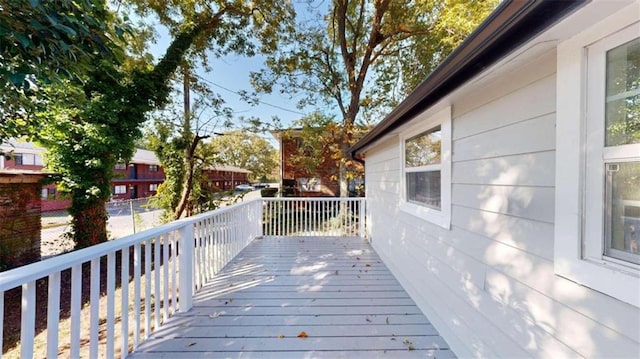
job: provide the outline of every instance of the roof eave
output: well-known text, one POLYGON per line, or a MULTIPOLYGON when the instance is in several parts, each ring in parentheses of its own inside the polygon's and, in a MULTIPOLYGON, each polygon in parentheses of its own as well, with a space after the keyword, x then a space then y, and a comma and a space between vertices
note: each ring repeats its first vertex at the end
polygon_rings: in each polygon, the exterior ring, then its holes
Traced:
POLYGON ((578 8, 592 0, 550 1, 522 0, 505 1, 459 46, 403 101, 386 117, 349 150, 354 158, 366 147, 394 129, 409 121, 425 109, 433 105, 478 74, 504 57, 514 50, 578 8))

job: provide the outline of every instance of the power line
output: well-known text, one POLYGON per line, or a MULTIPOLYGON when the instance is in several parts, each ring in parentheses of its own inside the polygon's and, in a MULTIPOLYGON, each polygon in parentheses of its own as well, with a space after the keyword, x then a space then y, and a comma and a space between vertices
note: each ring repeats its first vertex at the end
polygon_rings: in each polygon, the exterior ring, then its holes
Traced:
MULTIPOLYGON (((266 105, 277 109, 296 114, 305 116, 306 114, 298 111, 292 110, 276 105, 258 99, 257 102, 260 104, 266 105)), ((242 97, 243 95, 240 93, 206 79, 201 76, 197 75, 194 76, 198 78, 201 80, 224 90, 242 97)))

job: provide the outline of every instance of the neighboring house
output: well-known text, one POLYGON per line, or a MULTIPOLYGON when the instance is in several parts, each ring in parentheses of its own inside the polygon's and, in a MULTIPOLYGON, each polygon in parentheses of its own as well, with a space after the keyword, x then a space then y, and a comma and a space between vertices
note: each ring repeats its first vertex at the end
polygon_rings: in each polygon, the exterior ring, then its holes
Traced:
MULTIPOLYGON (((43 156, 44 150, 32 143, 19 141, 10 138, 6 143, 0 144, 0 152, 5 155, 0 157, 0 171, 7 170, 22 170, 39 172, 43 169, 44 163, 43 156)), ((46 184, 41 187, 41 202, 40 207, 43 212, 61 210, 68 208, 70 204, 70 200, 62 196, 58 192, 55 184, 46 184)))
MULTIPOLYGON (((117 164, 114 169, 115 177, 112 182, 112 200, 122 200, 151 197, 156 194, 158 187, 165 179, 165 174, 159 160, 153 151, 137 149, 129 162, 117 164)), ((46 150, 28 142, 23 142, 12 139, 0 146, 0 151, 6 155, 0 157, 0 172, 4 169, 17 170, 40 171, 44 168, 43 154, 46 150)), ((233 189, 236 185, 249 182, 247 176, 250 171, 235 167, 227 166, 206 170, 213 185, 221 190, 233 189)), ((70 200, 63 197, 58 192, 55 184, 43 186, 41 192, 42 202, 41 206, 43 212, 69 208, 70 200)))
POLYGON ((506 1, 407 98, 352 148, 353 155, 365 160, 366 193, 370 236, 375 249, 459 357, 640 357, 640 9, 640 0, 596 1, 506 1))
POLYGON ((288 130, 274 131, 271 134, 279 141, 280 155, 280 187, 286 194, 294 196, 307 196, 311 197, 322 196, 335 196, 339 195, 338 171, 338 165, 335 160, 331 159, 330 155, 326 154, 318 167, 311 173, 291 160, 292 156, 298 156, 300 148, 304 148, 305 144, 300 136, 301 129, 286 129, 288 130))
MULTIPOLYGON (((333 155, 328 148, 323 150, 321 162, 314 170, 310 172, 301 165, 292 161, 292 156, 300 156, 302 148, 304 152, 305 145, 304 141, 301 137, 301 129, 288 129, 280 131, 273 131, 272 134, 279 142, 280 152, 280 169, 279 173, 280 179, 280 187, 286 191, 290 191, 287 195, 307 197, 318 197, 327 196, 332 197, 339 196, 340 192, 339 187, 339 165, 338 160, 332 157, 333 155)), ((362 184, 362 180, 358 178, 349 182, 349 190, 351 195, 357 195, 359 186, 362 184)), ((354 164, 358 169, 354 170, 362 172, 362 168, 360 164, 354 164)), ((311 154, 313 150, 309 149, 310 156, 317 156, 317 154, 311 154)))
POLYGON ((113 181, 112 195, 112 199, 119 200, 151 197, 156 194, 158 187, 165 180, 165 174, 158 159, 153 151, 140 149, 136 149, 133 158, 127 163, 120 163, 115 166, 116 177, 113 181))
POLYGON ((221 165, 203 170, 209 181, 210 186, 215 189, 223 191, 231 190, 241 184, 245 184, 249 183, 248 175, 252 172, 251 171, 233 166, 228 166, 221 165))

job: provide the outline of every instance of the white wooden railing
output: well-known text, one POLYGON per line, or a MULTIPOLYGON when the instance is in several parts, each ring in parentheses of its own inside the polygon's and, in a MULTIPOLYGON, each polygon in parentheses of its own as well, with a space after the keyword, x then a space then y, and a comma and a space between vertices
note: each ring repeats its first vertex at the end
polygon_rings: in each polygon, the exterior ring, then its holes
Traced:
MULTIPOLYGON (((261 235, 262 205, 261 200, 254 200, 174 222, 129 236, 0 273, 0 324, 3 320, 5 291, 22 286, 21 308, 6 308, 21 311, 20 340, 20 358, 34 357, 35 320, 38 307, 47 306, 46 350, 48 358, 57 358, 61 343, 68 346, 68 358, 124 357, 174 313, 191 309, 193 293, 214 275, 252 240, 261 235), (60 338, 61 285, 70 284, 69 334, 60 338), (83 297, 83 278, 89 277, 89 298, 83 297), (89 318, 83 317, 81 308, 89 305, 89 318), (116 282, 125 283, 117 291, 116 282), (89 346, 80 346, 88 338, 89 346), (44 284, 47 291, 39 290, 44 284), (115 272, 118 264, 121 271, 115 272)), ((0 343, 4 337, 0 325, 0 343)))
MULTIPOLYGON (((37 309, 46 304, 46 358, 57 358, 62 346, 67 350, 66 357, 113 358, 117 356, 124 358, 155 330, 175 313, 188 311, 192 306, 192 295, 213 277, 247 245, 254 239, 263 236, 365 236, 365 198, 266 198, 245 202, 174 222, 129 236, 0 273, 0 324, 4 321, 4 293, 22 286, 20 308, 6 308, 21 311, 20 338, 20 358, 34 358, 34 343, 37 309), (70 293, 69 332, 61 330, 61 292, 70 293), (87 295, 86 277, 89 283, 87 295)), ((3 326, 0 325, 0 343, 4 343, 3 326)))
POLYGON ((359 236, 367 239, 365 223, 366 213, 366 203, 365 198, 314 198, 264 198, 264 227, 263 232, 265 236, 359 236))

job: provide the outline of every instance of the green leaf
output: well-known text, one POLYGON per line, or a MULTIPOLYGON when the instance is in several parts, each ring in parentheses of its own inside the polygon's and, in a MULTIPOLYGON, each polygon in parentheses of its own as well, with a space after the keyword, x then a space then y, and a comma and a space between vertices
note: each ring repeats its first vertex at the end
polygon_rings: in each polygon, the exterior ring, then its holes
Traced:
POLYGON ((25 80, 26 76, 26 74, 22 73, 14 73, 9 76, 10 81, 16 86, 21 86, 25 80))
POLYGON ((73 29, 69 27, 58 23, 54 25, 55 28, 66 33, 68 36, 73 37, 77 36, 77 33, 73 29))
POLYGON ((31 46, 32 42, 30 38, 26 35, 21 33, 16 33, 15 35, 16 39, 20 42, 21 46, 25 49, 27 49, 31 46))

